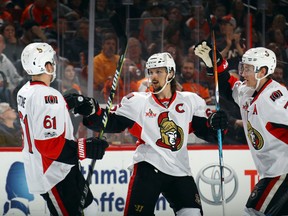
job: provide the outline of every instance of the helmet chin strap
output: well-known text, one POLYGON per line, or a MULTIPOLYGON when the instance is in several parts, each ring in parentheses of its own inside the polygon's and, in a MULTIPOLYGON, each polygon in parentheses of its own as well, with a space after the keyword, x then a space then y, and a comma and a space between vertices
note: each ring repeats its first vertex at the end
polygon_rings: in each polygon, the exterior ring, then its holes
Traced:
POLYGON ((257 77, 257 74, 259 73, 255 73, 255 78, 257 81, 255 88, 252 88, 256 90, 257 90, 259 86, 261 80, 267 77, 269 74, 267 74, 264 76, 260 78, 257 77))
POLYGON ((173 80, 173 76, 169 81, 168 78, 169 80, 168 76, 169 78, 169 73, 167 73, 166 80, 165 84, 164 85, 159 91, 155 92, 154 91, 150 93, 154 94, 158 94, 162 92, 164 90, 168 83, 169 83, 173 80))
POLYGON ((54 70, 52 73, 47 71, 45 71, 46 74, 52 76, 50 83, 51 83, 55 80, 56 76, 56 72, 54 70))

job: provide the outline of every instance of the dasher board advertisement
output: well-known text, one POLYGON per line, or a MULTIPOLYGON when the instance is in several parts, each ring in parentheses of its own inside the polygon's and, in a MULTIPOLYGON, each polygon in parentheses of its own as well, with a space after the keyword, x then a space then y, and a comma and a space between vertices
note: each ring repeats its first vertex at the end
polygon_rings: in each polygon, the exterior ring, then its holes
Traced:
MULTIPOLYGON (((98 213, 94 215, 105 216, 119 216, 123 215, 129 179, 131 174, 127 167, 131 164, 134 150, 132 149, 120 149, 108 149, 103 159, 98 161, 95 166, 90 187, 98 204, 98 213)), ((29 193, 24 173, 24 169, 21 152, 0 151, 1 164, 0 181, 0 215, 4 214, 46 216, 50 215, 47 206, 40 195, 34 195, 29 193)), ((224 161, 224 177, 225 183, 226 211, 226 215, 240 216, 253 187, 258 182, 259 178, 249 151, 247 148, 224 149, 223 153, 224 161)), ((200 146, 196 148, 189 148, 190 164, 194 178, 199 190, 205 216, 223 216, 220 186, 220 177, 218 151, 217 148, 207 148, 200 146)), ((155 216, 173 216, 174 214, 165 198, 161 194, 155 208, 155 216)), ((83 176, 87 176, 90 160, 83 160, 81 164, 83 176)))

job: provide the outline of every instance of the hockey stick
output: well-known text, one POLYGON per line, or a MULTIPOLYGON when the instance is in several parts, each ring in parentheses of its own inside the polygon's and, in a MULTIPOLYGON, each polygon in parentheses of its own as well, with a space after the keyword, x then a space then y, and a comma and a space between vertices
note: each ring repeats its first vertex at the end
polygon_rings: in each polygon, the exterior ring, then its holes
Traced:
MULTIPOLYGON (((219 94, 218 76, 217 65, 216 46, 216 42, 214 29, 212 23, 210 16, 208 4, 208 2, 206 8, 206 12, 207 22, 208 22, 211 33, 211 39, 213 47, 213 68, 214 72, 215 92, 215 99, 216 111, 220 111, 219 94)), ((220 183, 222 202, 223 216, 225 216, 226 203, 225 194, 225 189, 224 170, 223 153, 222 138, 222 134, 221 129, 217 129, 218 147, 219 156, 220 176, 220 183)))
MULTIPOLYGON (((118 15, 114 12, 110 18, 110 22, 111 22, 119 39, 120 49, 120 56, 118 61, 117 66, 113 80, 111 89, 107 103, 103 114, 102 121, 102 126, 100 132, 99 130, 98 138, 102 138, 106 127, 108 122, 108 116, 111 110, 112 104, 116 91, 122 70, 123 63, 124 61, 127 49, 127 38, 124 30, 121 23, 118 15)), ((96 163, 96 159, 93 159, 90 164, 89 168, 88 173, 80 201, 79 211, 80 215, 83 215, 83 211, 85 203, 86 198, 89 190, 89 187, 93 173, 94 168, 96 163)))

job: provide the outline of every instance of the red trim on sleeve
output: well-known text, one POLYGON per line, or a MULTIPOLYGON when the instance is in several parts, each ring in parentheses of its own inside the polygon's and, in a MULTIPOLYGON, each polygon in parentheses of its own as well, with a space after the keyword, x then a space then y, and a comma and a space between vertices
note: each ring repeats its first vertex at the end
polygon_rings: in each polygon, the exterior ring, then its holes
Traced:
POLYGON ((234 85, 238 80, 236 77, 232 76, 231 75, 228 81, 228 82, 230 85, 231 90, 234 86, 234 85))
POLYGON ((189 131, 188 132, 189 134, 194 132, 195 131, 193 127, 192 126, 192 122, 190 122, 189 125, 189 131))
POLYGON ((222 63, 220 63, 222 64, 217 67, 217 72, 220 73, 226 70, 228 66, 228 63, 226 59, 223 59, 222 63))
POLYGON ((53 161, 57 159, 61 153, 63 148, 66 141, 64 136, 65 132, 65 131, 59 136, 54 138, 43 140, 36 140, 35 138, 35 146, 41 155, 42 155, 42 159, 43 173, 47 172, 46 171, 53 162, 53 161))
POLYGON ((129 129, 128 130, 132 135, 138 138, 142 137, 141 136, 142 128, 139 124, 135 123, 134 123, 132 127, 129 129))
POLYGON ((65 131, 59 136, 54 138, 43 140, 36 140, 35 138, 35 146, 40 153, 45 157, 52 159, 57 159, 61 153, 63 148, 66 141, 64 135, 65 137, 65 131))
POLYGON ((102 112, 102 110, 98 104, 98 109, 96 113, 97 116, 101 116, 102 112))
POLYGON ((287 144, 288 144, 288 138, 287 133, 288 135, 288 129, 286 128, 282 128, 274 127, 269 121, 266 125, 266 128, 269 132, 271 134, 278 139, 287 144))

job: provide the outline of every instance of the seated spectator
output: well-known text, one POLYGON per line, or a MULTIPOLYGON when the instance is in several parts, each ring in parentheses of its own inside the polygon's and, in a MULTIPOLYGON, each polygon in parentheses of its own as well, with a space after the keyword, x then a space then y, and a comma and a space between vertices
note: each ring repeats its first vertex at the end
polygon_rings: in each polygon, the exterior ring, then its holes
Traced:
POLYGON ((280 63, 277 63, 277 65, 275 69, 273 74, 272 75, 272 79, 273 79, 281 84, 287 88, 288 87, 287 82, 284 78, 284 65, 280 63))
MULTIPOLYGON (((102 49, 101 53, 95 56, 93 61, 94 65, 94 89, 97 93, 101 92, 104 86, 105 81, 110 77, 114 76, 119 58, 119 54, 116 54, 117 48, 117 39, 115 34, 113 33, 107 33, 103 35, 102 45, 102 49)), ((101 96, 100 94, 99 97, 101 96)))
POLYGON ((54 39, 48 39, 47 43, 52 46, 52 47, 56 53, 56 58, 55 56, 57 63, 56 72, 57 78, 61 80, 63 77, 63 73, 65 69, 65 68, 69 62, 70 61, 66 58, 60 55, 61 51, 58 45, 58 41, 54 39))
POLYGON ((8 87, 7 77, 3 71, 0 71, 0 102, 5 102, 9 103, 11 107, 16 107, 16 98, 11 97, 11 91, 8 87))
MULTIPOLYGON (((78 78, 73 64, 69 63, 67 63, 65 68, 64 69, 62 78, 60 83, 61 85, 61 87, 60 92, 64 95, 70 93, 75 93, 80 94, 82 93, 80 87, 78 83, 78 78)), ((78 132, 80 125, 82 128, 82 123, 81 125, 82 119, 83 119, 81 115, 75 115, 72 110, 69 110, 69 112, 73 126, 73 133, 75 137, 80 137, 78 136, 78 132)))
POLYGON ((183 56, 182 52, 179 47, 174 44, 169 43, 167 44, 166 44, 164 48, 164 52, 166 52, 170 53, 174 60, 176 65, 176 74, 178 74, 181 66, 183 56))
MULTIPOLYGON (((20 24, 23 25, 26 20, 33 20, 43 29, 50 28, 52 27, 53 19, 52 13, 51 9, 47 6, 47 0, 34 0, 34 2, 26 7, 22 13, 20 24)), ((50 1, 52 0, 48 0, 50 1)))
MULTIPOLYGON (((203 33, 203 39, 207 39, 209 37, 210 33, 210 29, 208 21, 207 21, 204 7, 201 5, 193 7, 192 14, 192 16, 187 19, 186 22, 186 26, 193 32, 197 31, 203 33)), ((214 26, 216 23, 216 17, 212 15, 210 15, 211 21, 214 26)), ((200 41, 200 39, 198 39, 194 38, 198 35, 191 35, 194 43, 199 43, 200 41)))
POLYGON ((182 91, 186 91, 193 92, 197 94, 204 99, 207 104, 210 104, 212 101, 209 91, 209 89, 200 83, 197 83, 195 80, 195 71, 194 62, 186 58, 182 61, 181 69, 181 73, 179 77, 177 77, 178 81, 182 86, 182 91))
MULTIPOLYGON (((169 45, 173 45, 173 46, 177 47, 177 52, 178 52, 180 56, 184 55, 184 46, 185 48, 187 44, 184 43, 189 40, 184 40, 182 36, 181 35, 181 29, 179 24, 174 22, 170 22, 165 28, 164 33, 164 42, 163 40, 164 46, 164 50, 168 48, 165 48, 169 45)), ((174 60, 177 61, 177 59, 174 60)), ((177 65, 177 62, 176 63, 177 65)))
POLYGON ((7 103, 4 102, 0 103, 0 147, 20 147, 22 146, 21 133, 20 122, 16 121, 18 120, 16 111, 10 107, 11 106, 7 103))
MULTIPOLYGON (((168 23, 168 22, 164 17, 164 5, 159 2, 154 0, 150 0, 148 4, 148 11, 146 11, 146 13, 145 17, 144 16, 144 11, 142 16, 142 18, 147 18, 143 20, 142 24, 140 24, 140 28, 139 39, 144 46, 147 50, 149 46, 150 50, 152 45, 153 45, 153 51, 152 53, 148 53, 148 49, 145 53, 145 54, 149 55, 154 53, 163 50, 163 40, 162 36, 165 28, 168 23)), ((145 58, 146 60, 146 55, 145 58)))
POLYGON ((5 54, 3 54, 3 50, 4 50, 6 45, 5 42, 4 36, 0 34, 0 71, 1 71, 6 75, 7 79, 8 89, 12 92, 16 86, 22 79, 22 77, 20 76, 12 62, 9 60, 5 54))
MULTIPOLYGON (((68 58, 70 62, 72 62, 76 67, 80 66, 80 53, 82 53, 83 52, 86 57, 88 56, 89 32, 89 20, 85 18, 81 18, 75 23, 76 27, 76 31, 74 36, 71 38, 67 44, 68 45, 66 50, 64 50, 65 55, 64 56, 64 57, 68 58)), ((97 42, 99 40, 96 34, 96 37, 94 45, 94 55, 96 55, 100 52, 101 48, 97 42)))
POLYGON ((13 21, 13 16, 8 12, 6 6, 6 2, 2 0, 0 2, 0 26, 4 23, 6 22, 13 23, 14 19, 13 21))
POLYGON ((235 18, 230 15, 226 15, 228 16, 223 16, 220 21, 220 33, 216 38, 217 49, 221 50, 221 55, 227 60, 229 64, 229 68, 232 70, 238 70, 238 65, 244 52, 245 51, 242 43, 241 42, 241 30, 239 29, 235 30, 237 26, 235 18))
POLYGON ((4 36, 6 45, 4 50, 3 51, 4 54, 11 60, 14 65, 16 61, 20 59, 22 50, 22 46, 20 44, 18 37, 16 36, 16 32, 15 25, 11 23, 4 23, 4 24, 1 28, 1 34, 4 36))
MULTIPOLYGON (((141 79, 138 78, 140 77, 139 70, 135 64, 134 62, 127 58, 126 57, 123 63, 122 69, 120 77, 113 102, 118 103, 121 101, 122 97, 132 92, 138 91, 138 87, 139 87, 137 82, 141 79)), ((103 93, 105 101, 107 101, 110 94, 114 76, 114 73, 113 76, 109 76, 104 85, 103 89, 103 93)))
POLYGON ((127 48, 128 48, 126 56, 132 61, 136 64, 137 68, 139 69, 141 74, 140 75, 139 79, 144 78, 145 76, 145 68, 146 62, 142 57, 142 47, 140 42, 137 38, 133 37, 130 37, 128 40, 128 44, 127 48))
POLYGON ((81 90, 79 85, 78 82, 78 78, 73 64, 69 63, 67 63, 65 68, 64 68, 62 80, 62 85, 61 92, 64 93, 72 89, 77 90, 75 91, 79 94, 81 94, 81 90))
MULTIPOLYGON (((278 45, 278 44, 274 42, 269 42, 271 43, 267 44, 266 48, 271 49, 275 54, 278 62, 282 64, 288 64, 288 47, 286 47, 282 45, 278 45), (287 55, 286 53, 287 51, 287 55)), ((288 81, 288 67, 284 67, 284 72, 283 77, 284 75, 284 81, 285 79, 287 83, 288 81)))
POLYGON ((57 7, 57 0, 47 0, 47 7, 49 7, 52 12, 52 15, 53 19, 57 19, 59 17, 65 17, 69 20, 74 20, 74 21, 80 18, 79 14, 64 4, 60 2, 59 3, 59 7, 57 7))
POLYGON ((182 50, 183 52, 182 54, 186 54, 184 48, 190 45, 191 45, 191 31, 185 23, 186 19, 183 14, 184 14, 185 9, 189 11, 189 8, 184 8, 183 3, 182 5, 174 2, 173 4, 169 4, 167 7, 167 11, 166 16, 169 24, 166 27, 164 31, 164 37, 165 43, 170 43, 174 44, 179 47, 178 48, 182 50))
MULTIPOLYGON (((46 42, 47 42, 47 38, 43 31, 35 21, 31 20, 27 20, 22 24, 23 32, 21 36, 20 35, 19 43, 22 48, 23 51, 24 47, 33 42, 39 41, 46 42)), ((21 52, 22 54, 22 51, 21 52)))
MULTIPOLYGON (((108 0, 100 0, 96 1, 95 13, 95 23, 96 31, 98 32, 102 32, 108 29, 114 28, 109 20, 110 17, 112 12, 109 8, 109 4, 108 0)), ((122 22, 121 20, 120 22, 122 22)))
MULTIPOLYGON (((88 13, 88 9, 89 1, 77 0, 68 0, 68 1, 66 0, 67 4, 67 6, 77 13, 78 14, 80 18, 84 17, 88 18, 89 14, 88 13)), ((102 1, 96 1, 96 3, 97 3, 102 1)))

